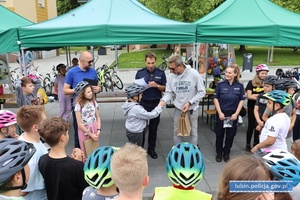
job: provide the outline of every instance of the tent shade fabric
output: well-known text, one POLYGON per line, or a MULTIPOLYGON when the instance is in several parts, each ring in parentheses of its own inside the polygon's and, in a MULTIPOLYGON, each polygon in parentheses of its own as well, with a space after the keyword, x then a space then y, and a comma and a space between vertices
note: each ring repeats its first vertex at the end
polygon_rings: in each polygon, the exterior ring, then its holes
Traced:
POLYGON ((268 0, 227 0, 213 11, 202 18, 194 22, 197 26, 197 34, 196 38, 197 42, 206 43, 215 43, 236 44, 253 45, 276 46, 300 46, 300 15, 285 9, 275 4, 268 0))
POLYGON ((151 11, 135 0, 92 0, 73 10, 63 15, 50 20, 29 26, 19 28, 19 34, 22 47, 27 48, 59 47, 64 46, 116 45, 127 44, 173 44, 180 43, 184 44, 195 42, 196 24, 179 22, 161 17, 151 11))
POLYGON ((0 26, 0 39, 1 37, 0 44, 0 53, 14 52, 19 51, 18 38, 18 34, 17 29, 18 27, 33 24, 32 22, 28 20, 9 10, 1 5, 0 6, 0 13, 1 17, 0 26))

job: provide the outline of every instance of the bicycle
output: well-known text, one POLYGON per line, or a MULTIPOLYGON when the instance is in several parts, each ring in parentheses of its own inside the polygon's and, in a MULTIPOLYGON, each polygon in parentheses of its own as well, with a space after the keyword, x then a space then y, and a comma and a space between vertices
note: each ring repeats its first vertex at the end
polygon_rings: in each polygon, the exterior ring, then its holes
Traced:
POLYGON ((168 65, 168 60, 163 52, 162 57, 163 62, 157 67, 160 69, 164 71, 167 69, 168 65))
POLYGON ((10 79, 9 88, 11 92, 15 92, 15 83, 17 79, 18 81, 19 77, 19 73, 18 75, 17 70, 20 68, 18 67, 14 69, 11 69, 11 66, 9 69, 10 73, 9 74, 10 79))
POLYGON ((52 69, 51 73, 46 73, 46 76, 43 81, 43 87, 47 95, 47 96, 53 93, 52 92, 54 86, 54 82, 56 78, 57 75, 56 70, 54 65, 52 68, 52 69))
POLYGON ((105 64, 100 67, 99 67, 96 69, 101 88, 101 91, 103 91, 103 87, 104 87, 106 92, 108 92, 108 90, 114 91, 113 90, 113 86, 111 78, 109 73, 109 69, 107 65, 105 64))
POLYGON ((110 75, 113 86, 114 87, 119 88, 117 89, 122 90, 123 88, 123 83, 119 76, 118 76, 116 71, 115 70, 115 65, 116 67, 117 65, 116 63, 114 66, 110 67, 109 66, 110 71, 110 75))

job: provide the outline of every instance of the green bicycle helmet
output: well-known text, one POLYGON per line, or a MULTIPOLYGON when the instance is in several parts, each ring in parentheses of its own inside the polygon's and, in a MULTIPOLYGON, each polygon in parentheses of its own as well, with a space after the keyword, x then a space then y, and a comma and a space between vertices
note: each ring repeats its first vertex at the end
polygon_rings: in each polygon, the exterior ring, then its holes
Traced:
POLYGON ((114 182, 111 178, 111 170, 110 166, 111 158, 113 154, 117 149, 110 146, 103 146, 93 151, 86 161, 84 167, 84 177, 88 184, 93 187, 93 188, 98 189, 101 187, 108 187, 113 186, 114 182))
POLYGON ((137 96, 145 90, 145 87, 141 85, 135 84, 131 84, 133 85, 128 86, 125 90, 126 95, 131 98, 135 96, 137 96))
POLYGON ((286 106, 290 104, 291 102, 291 97, 292 99, 291 95, 281 90, 274 90, 265 94, 264 95, 264 96, 273 101, 277 103, 279 103, 284 106, 286 106))
POLYGON ((268 77, 267 75, 263 81, 264 84, 274 85, 276 82, 278 78, 276 76, 272 75, 268 75, 268 77))
POLYGON ((197 183, 201 181, 204 175, 205 168, 204 161, 202 154, 198 147, 190 143, 186 142, 181 142, 172 148, 167 157, 166 162, 166 168, 168 176, 171 181, 174 185, 181 186, 187 188, 191 186, 195 186, 197 183))

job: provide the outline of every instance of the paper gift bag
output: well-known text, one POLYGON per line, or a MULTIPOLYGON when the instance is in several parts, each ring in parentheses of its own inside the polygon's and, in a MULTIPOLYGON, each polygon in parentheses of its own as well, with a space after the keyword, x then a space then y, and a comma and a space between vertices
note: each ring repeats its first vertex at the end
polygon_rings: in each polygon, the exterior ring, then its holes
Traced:
POLYGON ((100 147, 99 142, 100 141, 95 141, 91 138, 84 140, 84 151, 86 158, 96 149, 100 147))
POLYGON ((178 127, 177 136, 190 136, 191 126, 187 112, 183 112, 185 113, 182 113, 178 120, 178 127))

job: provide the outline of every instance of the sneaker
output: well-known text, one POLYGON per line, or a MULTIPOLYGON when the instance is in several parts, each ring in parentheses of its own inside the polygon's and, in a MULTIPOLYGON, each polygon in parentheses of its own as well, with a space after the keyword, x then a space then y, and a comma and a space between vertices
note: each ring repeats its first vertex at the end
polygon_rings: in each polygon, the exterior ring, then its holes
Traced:
POLYGON ((215 158, 217 162, 221 162, 222 160, 222 155, 221 154, 217 154, 216 158, 215 158))
POLYGON ((246 144, 245 151, 250 152, 251 151, 251 147, 250 144, 246 144))

